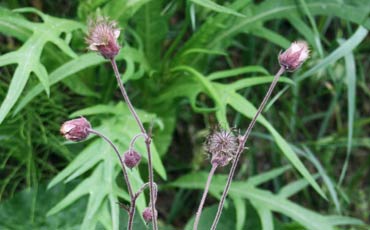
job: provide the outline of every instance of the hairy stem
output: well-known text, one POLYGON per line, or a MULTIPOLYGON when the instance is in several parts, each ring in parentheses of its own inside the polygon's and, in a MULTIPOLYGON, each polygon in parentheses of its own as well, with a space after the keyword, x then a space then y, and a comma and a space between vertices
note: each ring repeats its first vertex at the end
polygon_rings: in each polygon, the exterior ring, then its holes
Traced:
POLYGON ((129 217, 127 229, 129 230, 133 230, 133 222, 135 214, 136 208, 136 200, 135 198, 131 198, 129 213, 129 217))
MULTIPOLYGON (((151 206, 152 210, 152 213, 156 213, 155 203, 154 199, 155 199, 154 183, 153 178, 153 169, 151 151, 150 149, 151 139, 150 135, 148 135, 144 127, 129 98, 122 82, 120 78, 120 76, 116 62, 114 58, 113 57, 110 61, 114 71, 116 79, 118 83, 120 90, 125 101, 126 102, 131 113, 135 119, 142 133, 145 137, 145 141, 148 157, 149 185, 151 206)), ((157 217, 156 219, 153 215, 152 222, 153 226, 153 230, 158 230, 157 221, 157 217)))
POLYGON ((136 135, 132 138, 132 139, 129 146, 129 149, 132 150, 136 141, 139 137, 143 137, 146 138, 146 134, 140 133, 136 135))
POLYGON ((126 184, 128 189, 129 195, 131 200, 129 209, 128 210, 129 218, 128 222, 128 226, 127 228, 128 230, 132 230, 133 225, 133 221, 135 213, 135 205, 136 201, 135 196, 133 193, 132 187, 129 180, 128 175, 128 174, 125 167, 124 162, 120 154, 118 149, 109 138, 97 131, 92 129, 89 129, 89 132, 97 135, 104 139, 107 143, 109 143, 114 150, 119 159, 126 184))
POLYGON ((111 146, 114 150, 116 154, 119 159, 124 177, 128 190, 129 194, 131 198, 134 197, 134 196, 131 184, 128 177, 128 174, 125 167, 124 162, 120 154, 118 149, 110 139, 101 133, 95 130, 91 129, 89 129, 89 132, 97 135, 104 139, 107 143, 111 145, 111 146))
POLYGON ((208 192, 211 181, 213 177, 214 173, 218 166, 218 164, 214 164, 216 163, 212 164, 212 167, 209 173, 208 177, 203 193, 202 198, 197 211, 196 213, 195 222, 194 220, 193 230, 197 230, 198 229, 198 225, 200 220, 200 218, 203 208, 208 192))
POLYGON ((214 221, 212 225, 211 230, 215 230, 219 221, 221 215, 225 200, 230 188, 231 182, 232 182, 236 167, 240 157, 244 149, 245 145, 246 142, 251 132, 251 131, 255 124, 259 115, 260 115, 266 104, 270 96, 280 77, 285 71, 286 70, 282 67, 281 67, 274 77, 274 78, 266 94, 257 111, 255 115, 251 121, 245 133, 240 139, 239 145, 236 156, 232 164, 228 177, 227 182, 222 195, 214 221))
POLYGON ((125 102, 126 102, 131 113, 135 119, 140 129, 143 134, 146 134, 146 131, 143 125, 131 102, 129 98, 122 82, 120 76, 117 65, 115 59, 110 59, 111 64, 113 68, 117 82, 119 86, 120 90, 125 102))

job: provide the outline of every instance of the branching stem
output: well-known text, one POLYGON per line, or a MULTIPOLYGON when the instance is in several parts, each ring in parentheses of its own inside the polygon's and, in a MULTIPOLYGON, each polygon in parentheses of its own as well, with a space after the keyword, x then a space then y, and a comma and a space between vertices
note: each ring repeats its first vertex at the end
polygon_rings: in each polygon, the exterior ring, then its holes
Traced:
POLYGON ((274 77, 274 78, 266 94, 257 111, 255 115, 251 121, 245 133, 240 139, 240 140, 236 156, 232 163, 232 164, 228 177, 227 182, 222 195, 214 221, 212 225, 211 230, 215 230, 219 221, 221 215, 225 200, 230 188, 231 182, 232 182, 236 167, 240 157, 245 147, 245 144, 251 132, 251 131, 255 124, 259 115, 260 115, 266 104, 269 98, 281 75, 285 72, 285 68, 281 67, 274 77))
MULTIPOLYGON (((150 197, 150 201, 152 212, 152 213, 156 213, 155 202, 155 196, 156 198, 155 191, 153 177, 153 169, 151 151, 150 147, 151 141, 151 137, 147 133, 144 127, 129 98, 122 82, 120 76, 116 62, 114 58, 113 57, 110 61, 114 71, 116 79, 123 97, 125 102, 126 102, 130 111, 137 123, 142 133, 145 137, 145 142, 147 151, 148 159, 149 183, 150 197)), ((157 218, 153 215, 152 222, 153 226, 153 230, 158 230, 157 222, 157 218)), ((135 209, 135 207, 132 208, 135 209)))

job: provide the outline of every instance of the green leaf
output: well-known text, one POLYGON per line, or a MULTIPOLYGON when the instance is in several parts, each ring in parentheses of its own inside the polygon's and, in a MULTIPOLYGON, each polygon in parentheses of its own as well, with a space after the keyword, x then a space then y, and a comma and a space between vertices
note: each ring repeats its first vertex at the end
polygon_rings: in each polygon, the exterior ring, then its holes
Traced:
POLYGON ((241 199, 238 197, 232 197, 236 212, 236 230, 243 230, 244 224, 245 224, 246 208, 246 204, 245 200, 241 199))
MULTIPOLYGON (((280 189, 279 194, 281 196, 285 198, 286 198, 290 197, 294 195, 308 186, 309 184, 306 179, 301 179, 286 185, 280 189)), ((313 176, 315 179, 319 177, 318 176, 317 174, 313 176)))
MULTIPOLYGON (((189 49, 203 47, 201 48, 211 50, 216 48, 220 51, 220 45, 225 49, 231 44, 230 39, 240 33, 244 33, 255 26, 271 20, 276 20, 280 18, 285 18, 289 19, 292 15, 302 15, 301 10, 296 0, 266 0, 259 4, 250 4, 246 11, 247 13, 245 18, 236 17, 234 18, 225 18, 220 15, 216 17, 211 18, 185 43, 180 52, 185 52, 189 49)), ((364 26, 370 30, 368 16, 370 12, 370 7, 362 1, 358 1, 354 2, 350 1, 339 2, 335 0, 318 1, 316 0, 307 0, 306 5, 307 9, 312 16, 323 15, 338 17, 364 26)), ((197 63, 203 63, 201 54, 185 58, 180 56, 174 60, 175 65, 180 63, 183 65, 197 66, 197 63)), ((244 5, 240 3, 231 5, 230 8, 239 10, 247 5, 247 0, 244 5)), ((315 44, 316 41, 311 39, 309 44, 315 44)))
POLYGON ((47 211, 60 199, 69 192, 74 184, 68 185, 61 184, 48 191, 43 183, 38 186, 33 188, 28 188, 15 194, 13 198, 2 202, 0 205, 0 229, 15 229, 19 230, 36 229, 61 229, 76 230, 80 229, 83 216, 83 212, 80 211, 86 207, 86 200, 81 200, 74 203, 74 205, 53 216, 46 216, 47 211), (47 202, 44 201, 47 197, 47 202))
POLYGON ((194 3, 209 9, 217 12, 222 13, 228 14, 239 17, 244 17, 246 16, 242 14, 237 12, 232 9, 225 7, 214 2, 210 0, 189 0, 192 1, 194 3))
MULTIPOLYGON (((217 211, 217 206, 215 205, 210 207, 204 208, 198 227, 199 230, 209 230, 211 227, 213 219, 217 211)), ((217 227, 219 229, 224 229, 224 230, 228 229, 230 230, 235 229, 235 213, 233 209, 227 209, 223 214, 220 219, 220 221, 217 227)), ((184 229, 187 230, 191 230, 193 229, 194 217, 193 216, 187 223, 184 229)))
MULTIPOLYGON (((362 221, 358 219, 350 217, 344 216, 336 216, 332 215, 334 216, 328 216, 328 218, 331 224, 336 225, 334 226, 341 225, 357 225, 366 227, 366 224, 362 221)), ((367 227, 369 227, 368 225, 367 227)))
MULTIPOLYGON (((202 89, 212 98, 217 109, 216 114, 217 119, 220 124, 228 124, 226 116, 226 106, 229 105, 237 111, 249 118, 253 117, 257 111, 255 107, 241 96, 234 91, 233 87, 229 87, 229 85, 214 83, 210 81, 200 73, 191 67, 185 66, 180 66, 172 70, 174 71, 187 71, 196 81, 200 85, 198 89, 202 89)), ((274 138, 277 144, 283 153, 290 161, 293 165, 321 196, 326 199, 325 194, 317 183, 312 177, 301 161, 293 151, 289 145, 271 125, 268 121, 263 118, 263 115, 258 117, 257 121, 264 125, 270 132, 274 138)), ((178 83, 175 86, 169 89, 170 91, 177 92, 177 96, 187 96, 194 100, 199 92, 195 87, 188 88, 187 90, 181 91, 178 88, 178 83)), ((267 81, 261 81, 255 84, 267 83, 267 81)), ((253 78, 249 84, 254 83, 253 78)))
MULTIPOLYGON (((264 84, 272 82, 272 81, 274 77, 272 76, 260 76, 256 77, 252 77, 236 81, 226 86, 228 88, 231 90, 236 91, 245 88, 257 85, 264 84)), ((284 77, 280 77, 278 81, 279 82, 283 83, 287 83, 292 85, 296 84, 291 79, 284 77)))
MULTIPOLYGON (((290 146, 285 140, 272 126, 262 115, 258 117, 257 122, 261 123, 264 127, 268 129, 271 134, 274 138, 276 143, 283 153, 289 160, 293 165, 310 184, 322 197, 326 199, 326 196, 320 187, 317 183, 313 178, 310 173, 297 156, 294 152, 290 146)), ((245 116, 251 118, 256 114, 257 110, 251 103, 238 94, 233 92, 229 93, 228 101, 231 106, 245 116)))
MULTIPOLYGON (((80 56, 70 61, 65 63, 51 73, 49 77, 51 86, 87 68, 101 64, 108 61, 102 57, 95 53, 88 53, 80 56)), ((140 63, 141 68, 147 68, 146 65, 146 61, 141 52, 127 45, 122 48, 120 53, 116 59, 119 60, 125 59, 128 62, 136 62, 140 63)), ((41 93, 43 88, 41 84, 39 84, 27 92, 27 93, 19 102, 13 113, 13 115, 17 114, 21 110, 32 100, 41 93)), ((139 69, 138 72, 132 71, 130 73, 126 72, 122 77, 126 81, 134 77, 133 75, 138 76, 142 69, 139 69)))
POLYGON ((355 59, 353 53, 348 53, 350 54, 345 55, 346 78, 346 79, 348 91, 347 89, 348 116, 348 136, 347 149, 345 161, 342 169, 339 181, 339 184, 341 184, 345 176, 348 166, 349 160, 351 153, 353 138, 353 126, 355 114, 356 100, 356 72, 355 59))
POLYGON ((251 200, 251 204, 255 207, 260 218, 262 225, 262 230, 273 230, 274 228, 272 213, 268 208, 264 207, 264 204, 262 204, 256 201, 251 200))
MULTIPOLYGON (((52 180, 49 185, 50 188, 61 182, 67 183, 80 177, 92 170, 93 172, 88 178, 83 180, 73 191, 49 211, 49 215, 57 213, 72 204, 77 200, 85 196, 89 197, 87 209, 82 225, 84 229, 92 229, 100 221, 99 216, 103 205, 106 201, 113 210, 110 217, 115 221, 113 226, 118 226, 118 212, 114 210, 116 209, 118 197, 128 200, 130 199, 127 193, 120 188, 118 181, 123 183, 123 187, 126 188, 121 171, 121 164, 116 154, 109 145, 100 138, 94 137, 90 137, 94 139, 75 159, 52 180)), ((131 139, 140 132, 140 130, 125 103, 119 103, 115 106, 109 105, 98 105, 78 111, 72 115, 96 116, 100 121, 100 126, 94 127, 94 129, 108 136, 117 146, 120 152, 124 152, 128 150, 131 139), (108 113, 110 116, 103 116, 108 113)), ((152 145, 153 169, 164 179, 166 179, 166 172, 155 146, 157 141, 154 137, 152 145)), ((144 183, 139 170, 135 168, 131 170, 127 168, 128 176, 135 193, 144 183)), ((146 147, 144 141, 140 139, 135 144, 134 148, 142 155, 143 162, 147 161, 146 147)), ((154 115, 138 110, 138 114, 144 123, 149 123, 154 119, 158 119, 154 115)), ((137 207, 140 214, 146 206, 144 196, 140 196, 137 202, 137 207)))
MULTIPOLYGON (((312 163, 318 171, 318 172, 327 188, 333 202, 334 202, 337 212, 340 213, 341 211, 340 204, 336 190, 336 185, 328 175, 328 174, 323 166, 317 158, 311 151, 307 146, 303 146, 304 152, 303 152, 312 163)), ((297 153, 300 149, 296 149, 297 153)))
POLYGON ((242 74, 251 73, 260 73, 265 75, 269 75, 268 71, 264 68, 260 66, 245 66, 247 67, 233 68, 235 69, 219 71, 210 74, 207 78, 210 80, 214 80, 227 78, 240 75, 242 74))
POLYGON ((279 176, 288 170, 292 168, 291 167, 290 165, 285 165, 287 166, 284 166, 277 168, 271 170, 254 176, 248 179, 248 183, 254 186, 257 186, 261 184, 271 180, 279 176))
MULTIPOLYGON (((277 212, 291 218, 292 219, 308 229, 317 230, 334 230, 335 225, 339 224, 330 216, 326 216, 314 212, 292 202, 285 198, 265 190, 254 187, 249 182, 234 181, 230 188, 230 197, 239 197, 243 199, 246 199, 258 206, 262 207, 263 211, 258 212, 258 213, 265 223, 266 229, 271 228, 271 215, 265 212, 277 212)), ((197 173, 188 174, 179 178, 168 185, 181 188, 196 189, 203 189, 204 183, 206 182, 208 173, 204 172, 197 173)), ((210 188, 211 194, 215 194, 222 192, 227 180, 227 175, 215 175, 212 181, 210 188)), ((344 221, 348 224, 355 224, 355 222, 351 219, 344 221)))
POLYGON ((251 28, 251 30, 246 32, 246 33, 250 33, 254 35, 265 39, 285 49, 289 47, 291 43, 292 42, 288 40, 283 36, 271 30, 261 26, 262 27, 255 27, 251 28))
POLYGON ((366 37, 368 33, 368 30, 363 27, 360 26, 352 36, 348 40, 343 43, 335 50, 329 55, 323 59, 316 65, 297 78, 297 81, 301 81, 322 69, 335 62, 339 59, 352 52, 352 50, 356 48, 366 37))
POLYGON ((39 79, 48 95, 50 85, 48 79, 46 68, 40 61, 41 53, 46 43, 51 42, 61 49, 63 52, 72 57, 76 57, 76 55, 60 37, 61 33, 70 33, 75 30, 82 28, 82 25, 76 22, 68 20, 51 17, 31 8, 25 8, 18 10, 22 12, 35 12, 42 17, 44 23, 35 23, 26 21, 18 17, 13 17, 7 14, 0 14, 0 24, 11 24, 15 26, 26 26, 33 32, 21 47, 17 50, 0 57, 0 66, 11 64, 17 64, 14 74, 9 86, 7 94, 0 107, 0 124, 4 120, 6 116, 13 107, 20 96, 31 74, 34 73, 39 79), (4 60, 9 57, 11 58, 8 60, 4 60))
POLYGON ((161 0, 154 0, 156 1, 151 1, 146 4, 135 14, 135 18, 137 23, 137 32, 143 42, 144 51, 150 66, 154 68, 158 67, 161 62, 161 55, 162 51, 160 47, 161 47, 167 34, 168 28, 167 22, 165 17, 161 14, 163 1, 161 0))
POLYGON ((3 18, 0 21, 0 33, 17 38, 21 41, 25 41, 31 35, 31 31, 24 27, 24 25, 27 25, 28 21, 20 15, 16 14, 13 12, 7 9, 0 7, 0 18, 3 18), (14 24, 12 21, 8 20, 3 20, 5 18, 13 18, 13 20, 19 20, 20 22, 21 23, 14 24))

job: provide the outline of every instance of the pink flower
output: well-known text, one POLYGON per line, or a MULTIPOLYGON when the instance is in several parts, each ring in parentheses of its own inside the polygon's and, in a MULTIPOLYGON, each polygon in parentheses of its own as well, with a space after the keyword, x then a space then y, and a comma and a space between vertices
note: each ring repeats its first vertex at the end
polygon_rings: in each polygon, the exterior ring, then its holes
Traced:
POLYGON ((89 124, 88 120, 83 117, 75 119, 71 120, 70 120, 63 123, 60 129, 60 133, 68 140, 78 142, 76 141, 81 141, 87 138, 89 134, 89 130, 91 127, 90 122, 89 124))
POLYGON ((281 66, 285 68, 285 70, 290 71, 294 71, 301 66, 301 65, 309 56, 309 51, 307 43, 304 41, 297 41, 292 43, 290 47, 285 51, 282 53, 280 53, 278 59, 281 66))
POLYGON ((89 21, 89 31, 86 40, 89 46, 90 50, 99 52, 101 55, 107 59, 113 58, 119 53, 120 47, 118 44, 117 40, 120 34, 120 30, 117 27, 117 23, 113 21, 109 21, 105 18, 99 18, 95 21, 89 21))

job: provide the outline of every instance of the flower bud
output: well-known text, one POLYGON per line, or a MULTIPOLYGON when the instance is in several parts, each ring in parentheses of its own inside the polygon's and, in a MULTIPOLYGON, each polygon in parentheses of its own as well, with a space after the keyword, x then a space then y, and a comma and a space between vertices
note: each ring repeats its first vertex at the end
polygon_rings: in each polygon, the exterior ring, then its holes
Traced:
POLYGON ((205 151, 211 155, 211 162, 212 164, 216 164, 219 166, 225 166, 233 159, 236 154, 238 147, 238 140, 234 134, 230 131, 222 130, 223 129, 219 129, 217 130, 212 132, 207 138, 205 144, 205 151))
POLYGON ((127 167, 131 169, 139 164, 141 160, 141 155, 137 152, 134 150, 130 150, 124 153, 124 162, 127 167))
POLYGON ((290 71, 290 72, 294 71, 301 66, 301 65, 309 56, 309 51, 307 43, 304 41, 296 41, 298 42, 293 42, 289 48, 278 56, 279 64, 283 67, 284 67, 286 71, 290 71))
MULTIPOLYGON (((145 208, 142 214, 143 218, 145 221, 147 223, 151 221, 152 221, 153 216, 152 213, 152 209, 150 207, 146 207, 148 208, 145 208)), ((158 214, 156 210, 155 209, 155 217, 156 219, 158 214)))
POLYGON ((120 34, 120 30, 117 27, 117 23, 113 21, 109 21, 105 18, 99 18, 95 21, 89 21, 89 31, 86 40, 89 46, 90 50, 99 52, 104 58, 109 59, 113 58, 119 53, 120 47, 118 44, 117 40, 120 34))
POLYGON ((83 117, 75 119, 71 120, 70 120, 63 123, 60 129, 60 133, 68 140, 77 142, 86 139, 89 134, 89 130, 91 127, 90 122, 89 124, 88 120, 83 117))

